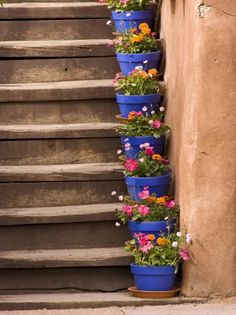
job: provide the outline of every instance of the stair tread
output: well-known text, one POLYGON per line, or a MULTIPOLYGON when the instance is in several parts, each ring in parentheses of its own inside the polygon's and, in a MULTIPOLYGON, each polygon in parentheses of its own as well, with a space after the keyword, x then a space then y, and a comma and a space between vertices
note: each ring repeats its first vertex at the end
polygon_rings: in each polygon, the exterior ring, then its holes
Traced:
POLYGON ((119 137, 115 131, 115 127, 119 125, 118 123, 104 122, 99 123, 91 123, 69 124, 54 124, 32 125, 0 125, 0 139, 31 139, 54 138, 96 138, 103 137, 107 138, 112 137, 119 137))
POLYGON ((14 41, 0 41, 0 57, 69 57, 100 56, 114 56, 114 50, 107 48, 108 43, 108 39, 82 39, 80 40, 48 40, 14 41))
POLYGON ((43 224, 49 223, 84 222, 106 220, 114 220, 116 216, 115 215, 115 209, 120 207, 120 203, 109 203, 105 204, 99 204, 77 205, 67 206, 47 207, 25 208, 18 208, 0 209, 0 225, 4 225, 43 224))
POLYGON ((131 262, 131 258, 129 253, 125 252, 124 247, 112 247, 114 248, 69 249, 61 249, 39 250, 34 250, 0 251, 0 268, 40 268, 44 267, 48 268, 57 267, 81 267, 88 266, 86 267, 111 266, 116 266, 127 265, 131 262))
POLYGON ((0 19, 42 19, 65 18, 109 18, 110 12, 106 6, 102 5, 97 2, 41 2, 24 2, 20 3, 6 3, 0 11, 0 19))
POLYGON ((7 166, 0 166, 0 182, 24 182, 59 181, 67 181, 108 180, 119 180, 123 178, 122 172, 123 168, 122 164, 118 163, 112 163, 99 163, 77 164, 49 165, 29 165, 7 166))

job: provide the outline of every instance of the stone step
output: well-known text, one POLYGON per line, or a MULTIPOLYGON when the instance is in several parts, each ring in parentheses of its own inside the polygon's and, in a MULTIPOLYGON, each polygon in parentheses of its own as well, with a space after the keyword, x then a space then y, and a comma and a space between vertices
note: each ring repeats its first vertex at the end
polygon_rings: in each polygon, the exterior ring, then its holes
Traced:
POLYGON ((46 250, 4 251, 0 251, 0 265, 1 269, 36 268, 55 268, 86 267, 122 266, 127 265, 132 261, 130 254, 126 252, 123 247, 116 247, 112 248, 102 248, 80 249, 66 249, 46 250))
MULTIPOLYGON (((9 125, 18 124, 22 125, 35 124, 69 124, 88 123, 115 122, 115 115, 119 114, 118 106, 114 99, 97 99, 93 100, 85 100, 63 101, 44 101, 20 102, 20 101, 5 103, 0 103, 0 125, 9 125)), ((88 94, 88 98, 93 96, 88 94)))
MULTIPOLYGON (((96 292, 82 293, 52 293, 22 294, 12 295, 10 294, 1 296, 0 307, 1 310, 22 310, 45 309, 64 309, 91 308, 114 307, 135 306, 158 305, 167 305, 198 303, 207 303, 207 299, 205 298, 188 297, 178 296, 173 298, 151 299, 144 299, 130 296, 126 290, 125 292, 107 293, 96 292)), ((158 314, 159 308, 156 314, 158 314)), ((108 310, 107 314, 110 314, 108 310)), ((169 314, 172 314, 171 310, 169 314)))
POLYGON ((55 57, 80 57, 107 56, 114 56, 114 50, 107 47, 108 43, 108 39, 86 39, 82 40, 46 40, 24 41, 0 41, 0 57, 5 57, 9 58, 16 57, 26 58, 33 57, 40 57, 44 58, 55 57))
POLYGON ((29 59, 21 60, 23 59, 7 60, 0 60, 1 75, 0 76, 0 84, 17 83, 25 83, 65 81, 85 80, 89 80, 113 78, 118 71, 119 73, 119 66, 115 57, 90 57, 88 58, 81 58, 37 59, 29 59))
POLYGON ((0 102, 40 101, 47 101, 78 100, 105 99, 109 99, 113 98, 115 94, 114 89, 112 85, 112 80, 105 79, 107 80, 90 80, 72 81, 50 82, 39 83, 9 84, 0 84, 0 102))
POLYGON ((87 222, 108 221, 116 220, 115 209, 120 207, 120 203, 106 203, 104 204, 92 204, 80 205, 49 207, 27 208, 12 208, 0 209, 0 226, 28 225, 40 224, 59 223, 87 222))
POLYGON ((61 19, 65 18, 78 19, 84 19, 88 18, 92 19, 99 18, 109 18, 110 12, 105 5, 102 5, 95 1, 93 2, 60 2, 44 3, 35 1, 37 2, 32 3, 28 2, 16 3, 5 3, 3 7, 0 12, 0 19, 5 20, 9 19, 10 20, 16 19, 17 20, 22 19, 26 20, 27 19, 61 19))

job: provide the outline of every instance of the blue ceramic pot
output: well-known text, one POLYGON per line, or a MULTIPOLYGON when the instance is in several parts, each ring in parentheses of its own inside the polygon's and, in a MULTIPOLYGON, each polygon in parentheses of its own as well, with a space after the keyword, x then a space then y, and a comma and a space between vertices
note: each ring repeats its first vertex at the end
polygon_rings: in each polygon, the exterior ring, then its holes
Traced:
POLYGON ((164 155, 165 148, 166 136, 162 136, 158 138, 157 138, 150 136, 151 137, 137 136, 138 137, 133 136, 131 137, 121 136, 121 142, 124 147, 125 143, 129 143, 130 145, 130 149, 128 150, 124 150, 127 159, 133 158, 137 158, 137 157, 139 153, 142 149, 140 147, 141 144, 148 143, 153 147, 154 153, 162 155, 164 155))
POLYGON ((148 69, 158 68, 159 62, 161 57, 161 53, 160 51, 156 51, 154 52, 144 53, 130 54, 120 53, 116 53, 117 59, 119 63, 121 71, 123 75, 127 75, 133 70, 134 70, 136 66, 142 66, 145 71, 150 70, 148 69))
POLYGON ((168 192, 171 181, 171 173, 167 173, 167 174, 161 176, 151 177, 136 177, 126 176, 125 179, 131 199, 138 201, 141 199, 138 196, 139 192, 143 191, 144 187, 149 187, 149 190, 150 194, 154 193, 159 197, 166 195, 168 195, 168 192))
POLYGON ((170 226, 170 230, 173 231, 174 225, 174 224, 176 221, 175 219, 172 219, 164 221, 146 222, 141 222, 129 220, 128 223, 128 227, 131 233, 132 238, 133 237, 135 233, 152 234, 154 234, 156 238, 160 237, 161 234, 163 234, 167 235, 168 229, 167 230, 168 225, 170 226))
POLYGON ((133 274, 136 286, 138 290, 151 291, 168 291, 172 289, 173 289, 176 275, 175 274, 175 268, 172 266, 140 266, 133 264, 131 264, 131 273, 133 274))
POLYGON ((122 12, 112 11, 112 19, 113 19, 116 31, 117 32, 121 33, 128 32, 133 28, 138 28, 139 24, 143 23, 147 23, 152 30, 153 28, 153 22, 154 16, 155 14, 153 10, 142 10, 140 11, 128 11, 122 12))
POLYGON ((128 118, 129 114, 132 110, 138 112, 143 110, 141 109, 145 106, 147 107, 147 111, 146 113, 150 115, 153 110, 157 112, 161 98, 160 94, 139 95, 125 95, 117 93, 116 96, 116 100, 119 106, 121 116, 125 118, 128 118))

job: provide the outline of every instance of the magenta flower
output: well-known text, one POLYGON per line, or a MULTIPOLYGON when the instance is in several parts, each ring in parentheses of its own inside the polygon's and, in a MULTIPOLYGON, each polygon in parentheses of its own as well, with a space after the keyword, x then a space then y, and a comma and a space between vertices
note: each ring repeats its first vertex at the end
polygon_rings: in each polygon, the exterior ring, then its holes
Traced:
POLYGON ((153 245, 149 240, 145 245, 140 247, 140 250, 144 253, 146 254, 147 253, 153 248, 153 245))
POLYGON ((179 251, 181 252, 179 253, 181 257, 184 261, 190 260, 190 256, 188 248, 183 248, 179 251))
POLYGON ((149 207, 144 205, 140 205, 138 208, 138 210, 141 215, 146 215, 150 213, 150 208, 149 207))
POLYGON ((138 162, 134 159, 129 159, 125 162, 125 166, 124 164, 126 170, 133 172, 134 171, 138 168, 138 162))
POLYGON ((145 187, 143 191, 138 193, 139 198, 143 200, 148 198, 150 195, 150 193, 147 187, 145 187))
POLYGON ((162 163, 166 165, 170 164, 169 163, 169 160, 167 159, 162 159, 162 163))
POLYGON ((170 200, 166 202, 165 205, 166 207, 171 208, 175 207, 176 203, 175 204, 175 200, 170 200))
POLYGON ((122 207, 122 211, 128 215, 128 216, 132 216, 133 214, 133 207, 129 205, 125 205, 122 207))
POLYGON ((154 153, 153 147, 149 147, 145 149, 145 154, 149 156, 152 156, 154 153))
POLYGON ((160 120, 156 120, 152 123, 152 127, 156 129, 159 129, 161 126, 161 121, 160 120))

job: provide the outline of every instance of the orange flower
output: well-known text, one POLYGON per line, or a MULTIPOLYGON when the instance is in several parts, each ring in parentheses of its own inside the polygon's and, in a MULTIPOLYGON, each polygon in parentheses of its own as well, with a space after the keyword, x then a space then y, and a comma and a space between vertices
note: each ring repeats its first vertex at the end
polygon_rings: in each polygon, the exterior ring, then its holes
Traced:
POLYGON ((165 203, 166 201, 164 197, 160 197, 156 199, 156 203, 165 203))
POLYGON ((146 199, 148 203, 154 203, 156 201, 156 197, 150 196, 152 197, 149 197, 146 199))
POLYGON ((157 154, 153 154, 152 157, 153 160, 161 160, 162 156, 161 158, 161 155, 157 154))
POLYGON ((156 69, 150 69, 149 71, 148 69, 148 74, 155 76, 159 73, 158 72, 156 69))
POLYGON ((148 76, 148 75, 145 71, 143 71, 142 70, 141 75, 145 80, 148 76))
POLYGON ((132 44, 136 42, 141 42, 143 39, 143 35, 141 33, 138 35, 133 35, 130 39, 130 41, 132 44))
POLYGON ((151 30, 148 25, 147 23, 141 23, 139 26, 140 31, 141 29, 142 34, 146 35, 150 35, 151 31, 151 30))
POLYGON ((167 239, 163 237, 159 237, 156 242, 158 242, 156 243, 160 246, 165 246, 169 244, 170 244, 170 240, 167 239))
POLYGON ((132 28, 131 30, 130 28, 130 33, 135 34, 133 33, 137 32, 137 28, 132 28))
POLYGON ((136 112, 135 111, 131 111, 128 116, 129 121, 130 120, 133 120, 136 116, 136 112))
POLYGON ((149 234, 146 236, 149 238, 147 239, 151 241, 155 239, 155 235, 153 234, 149 234))

